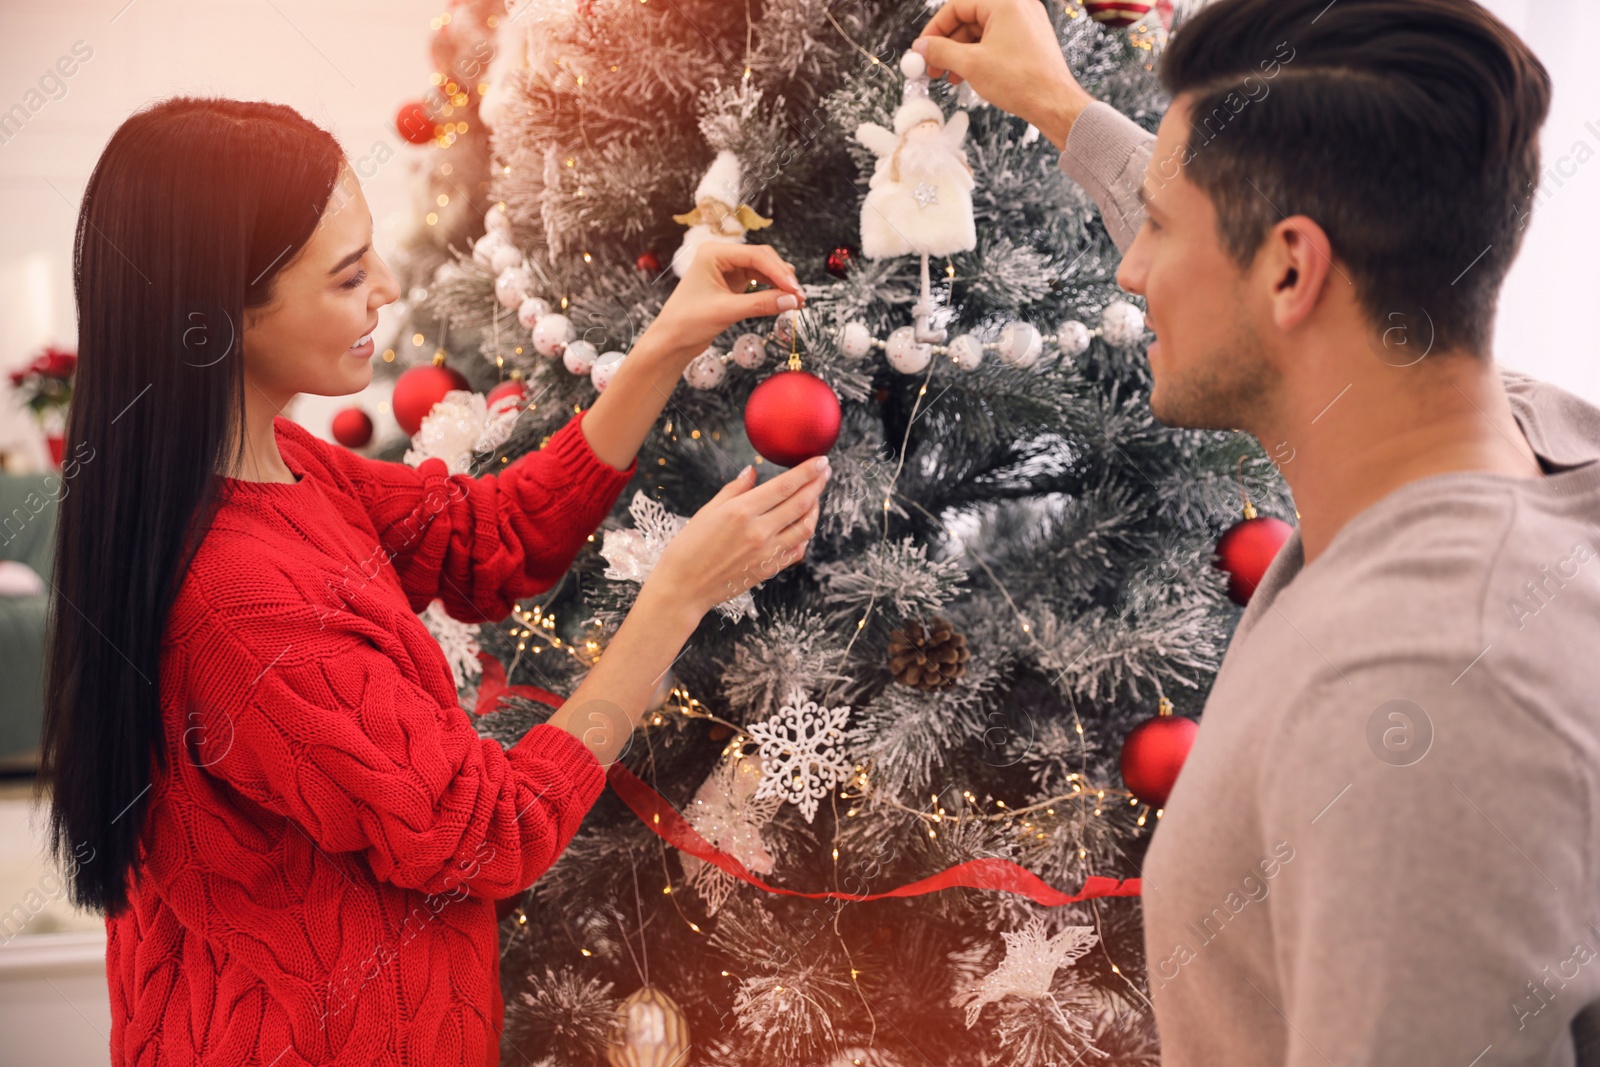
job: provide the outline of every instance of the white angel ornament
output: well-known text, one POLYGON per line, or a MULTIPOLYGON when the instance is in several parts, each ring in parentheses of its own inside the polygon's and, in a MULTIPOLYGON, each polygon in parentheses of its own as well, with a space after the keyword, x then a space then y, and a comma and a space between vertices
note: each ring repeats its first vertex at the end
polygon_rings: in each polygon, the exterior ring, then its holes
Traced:
POLYGON ((738 159, 731 150, 720 150, 697 187, 695 194, 696 208, 690 212, 673 216, 674 220, 689 227, 680 246, 671 259, 675 275, 682 277, 700 244, 712 240, 744 244, 746 231, 768 227, 773 220, 761 216, 747 205, 740 202, 740 173, 738 159))
POLYGON ((975 248, 976 234, 971 193, 975 180, 962 145, 968 129, 968 112, 958 110, 947 122, 939 105, 929 98, 910 91, 894 114, 893 131, 875 123, 862 123, 855 138, 878 156, 861 213, 861 251, 867 258, 874 259, 911 254, 946 255, 975 248))

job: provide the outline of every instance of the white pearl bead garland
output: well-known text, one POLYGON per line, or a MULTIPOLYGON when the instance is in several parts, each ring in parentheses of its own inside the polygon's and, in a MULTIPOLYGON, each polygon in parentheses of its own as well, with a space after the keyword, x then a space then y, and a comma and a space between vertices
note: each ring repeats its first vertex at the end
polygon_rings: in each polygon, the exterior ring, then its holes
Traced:
POLYGON ((692 387, 703 390, 714 388, 722 382, 726 373, 722 353, 714 347, 709 347, 689 362, 682 376, 692 387))
POLYGON ((626 358, 625 352, 609 351, 600 356, 598 361, 593 365, 589 373, 592 383, 598 391, 603 391, 610 382, 626 358))
POLYGON ((533 328, 532 335, 533 345, 539 354, 548 358, 554 358, 561 355, 567 345, 576 338, 575 331, 569 319, 563 314, 549 314, 540 317, 533 328))
POLYGON ((590 341, 579 339, 567 344, 562 355, 564 366, 574 374, 588 374, 599 358, 596 348, 590 341))
POLYGON ((549 314, 550 308, 548 302, 541 298, 529 296, 517 308, 517 315, 519 323, 528 330, 532 330, 540 317, 549 314))
POLYGON ((752 370, 761 368, 766 362, 766 341, 757 333, 744 333, 737 338, 731 352, 732 360, 743 368, 752 370))

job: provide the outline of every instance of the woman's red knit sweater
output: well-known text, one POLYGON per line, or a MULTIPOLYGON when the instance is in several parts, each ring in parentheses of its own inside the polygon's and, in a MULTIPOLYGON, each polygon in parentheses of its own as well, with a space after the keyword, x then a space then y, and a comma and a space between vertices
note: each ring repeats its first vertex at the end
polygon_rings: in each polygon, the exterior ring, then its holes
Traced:
POLYGON ((186 575, 166 627, 159 681, 169 768, 152 783, 130 908, 106 923, 114 1066, 306 1067, 310 1065, 497 1065, 503 1016, 495 901, 526 889, 557 858, 604 787, 604 771, 589 749, 563 729, 539 725, 508 749, 479 736, 462 708, 446 657, 417 614, 437 597, 459 621, 498 621, 561 577, 638 467, 618 471, 595 456, 581 433, 581 412, 537 450, 482 478, 450 474, 440 459, 412 466, 370 460, 321 441, 289 419, 274 420, 279 450, 297 483, 225 482, 227 498, 186 575))

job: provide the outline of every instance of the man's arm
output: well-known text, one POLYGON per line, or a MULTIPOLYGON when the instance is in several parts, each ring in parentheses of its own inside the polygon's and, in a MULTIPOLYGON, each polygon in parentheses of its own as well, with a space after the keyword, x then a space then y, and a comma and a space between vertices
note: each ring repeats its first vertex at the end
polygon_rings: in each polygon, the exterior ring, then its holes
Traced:
POLYGON ((1153 151, 1154 136, 1104 102, 1097 101, 1084 108, 1070 127, 1058 163, 1063 172, 1083 187, 1100 209, 1107 229, 1119 251, 1125 251, 1143 224, 1145 212, 1136 194, 1153 151))

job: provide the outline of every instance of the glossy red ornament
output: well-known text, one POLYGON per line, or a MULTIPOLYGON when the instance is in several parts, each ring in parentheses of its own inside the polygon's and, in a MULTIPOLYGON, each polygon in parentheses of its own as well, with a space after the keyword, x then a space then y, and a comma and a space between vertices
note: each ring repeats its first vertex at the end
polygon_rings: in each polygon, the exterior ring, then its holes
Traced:
POLYGON ((415 435, 420 428, 421 423, 437 402, 449 391, 470 389, 469 384, 459 372, 443 364, 442 357, 437 357, 434 364, 413 367, 402 374, 396 383, 392 401, 392 406, 397 423, 408 436, 415 435))
POLYGON ((1160 701, 1158 714, 1136 726, 1125 739, 1120 754, 1120 769, 1125 785, 1139 800, 1157 809, 1165 805, 1193 743, 1199 725, 1187 717, 1173 715, 1171 702, 1163 697, 1160 701))
POLYGON ((436 125, 432 116, 421 102, 412 102, 402 106, 396 116, 395 127, 400 136, 411 144, 426 145, 434 139, 436 125))
POLYGON ((1246 606, 1273 559, 1295 529, 1290 524, 1274 517, 1257 515, 1255 507, 1247 502, 1244 507, 1245 518, 1231 527, 1219 539, 1213 566, 1229 574, 1228 595, 1232 601, 1241 606, 1246 606))
POLYGON ((636 267, 641 271, 654 273, 660 270, 660 262, 657 256, 651 251, 647 250, 639 255, 636 259, 636 267))
POLYGON ((373 419, 363 410, 355 405, 339 411, 333 418, 331 428, 334 439, 340 444, 351 449, 358 449, 364 447, 371 442, 374 431, 373 419))
POLYGON ((1142 18, 1149 12, 1154 3, 1143 0, 1084 0, 1084 8, 1095 20, 1108 27, 1119 28, 1128 26, 1142 18))
POLYGON ((854 254, 850 248, 841 245, 829 253, 826 262, 826 268, 829 273, 841 279, 846 276, 853 262, 854 254))
POLYGON ((500 383, 491 389, 486 396, 486 405, 491 408, 503 397, 510 396, 516 396, 519 408, 527 401, 527 390, 525 384, 518 378, 513 378, 500 383))
POLYGON ((818 377, 803 370, 784 370, 770 376, 755 387, 747 400, 744 416, 746 434, 751 444, 760 455, 779 466, 793 467, 809 458, 826 454, 838 440, 841 422, 840 402, 833 389, 818 377))

